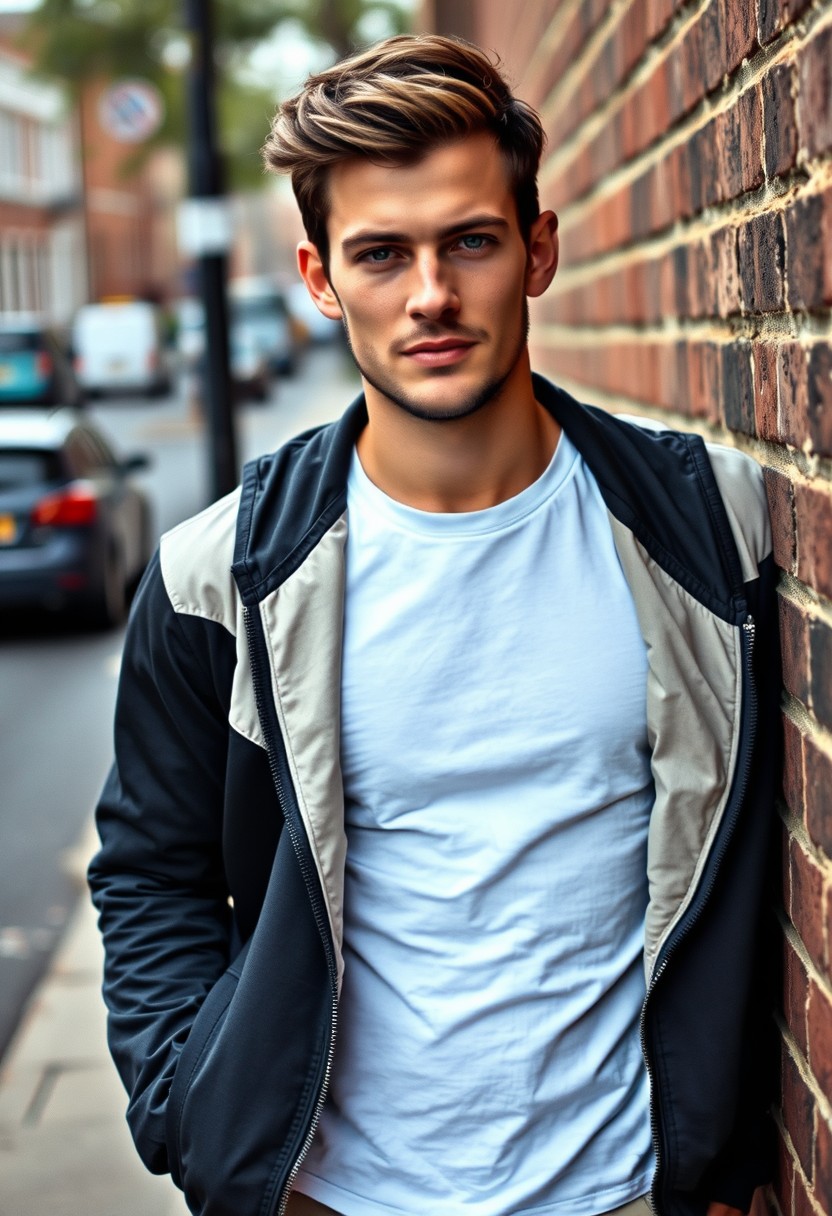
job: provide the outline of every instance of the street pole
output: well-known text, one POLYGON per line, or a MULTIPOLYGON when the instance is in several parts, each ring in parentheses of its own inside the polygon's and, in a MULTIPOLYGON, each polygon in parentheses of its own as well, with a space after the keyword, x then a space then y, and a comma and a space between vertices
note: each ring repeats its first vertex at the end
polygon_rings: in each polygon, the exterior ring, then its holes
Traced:
POLYGON ((226 289, 227 255, 230 244, 230 222, 217 136, 211 0, 184 0, 184 17, 191 48, 187 80, 189 123, 189 198, 183 209, 184 217, 181 227, 186 249, 195 255, 199 268, 205 323, 205 355, 203 367, 203 396, 208 422, 212 501, 233 490, 238 482, 237 453, 229 362, 228 313, 226 289))

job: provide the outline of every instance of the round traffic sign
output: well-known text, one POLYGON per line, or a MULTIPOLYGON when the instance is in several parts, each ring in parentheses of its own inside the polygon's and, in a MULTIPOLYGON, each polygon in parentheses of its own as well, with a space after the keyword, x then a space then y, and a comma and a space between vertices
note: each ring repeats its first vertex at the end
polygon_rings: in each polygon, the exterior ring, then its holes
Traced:
POLYGON ((164 102, 158 89, 148 81, 137 79, 123 79, 112 84, 100 95, 98 108, 100 122, 105 131, 121 142, 138 143, 146 139, 158 129, 164 116, 164 102))

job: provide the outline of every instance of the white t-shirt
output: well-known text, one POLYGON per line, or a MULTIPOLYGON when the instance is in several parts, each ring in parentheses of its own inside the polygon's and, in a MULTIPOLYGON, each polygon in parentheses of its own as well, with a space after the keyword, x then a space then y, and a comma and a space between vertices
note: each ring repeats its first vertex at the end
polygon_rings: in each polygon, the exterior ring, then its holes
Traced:
POLYGON ((454 514, 423 513, 393 501, 371 483, 355 457, 348 484, 347 589, 342 676, 342 761, 346 800, 345 974, 332 1083, 315 1140, 296 1182, 297 1188, 347 1216, 507 1216, 510 1212, 597 1216, 646 1192, 653 1174, 647 1079, 639 1044, 648 819, 653 797, 646 729, 646 652, 598 486, 564 434, 545 473, 521 494, 487 510, 454 514))

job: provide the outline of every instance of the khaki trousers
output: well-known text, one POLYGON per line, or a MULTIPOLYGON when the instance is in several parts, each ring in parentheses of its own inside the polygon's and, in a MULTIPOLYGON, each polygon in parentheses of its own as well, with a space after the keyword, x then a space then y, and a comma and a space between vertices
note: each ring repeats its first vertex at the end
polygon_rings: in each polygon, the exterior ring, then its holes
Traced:
MULTIPOLYGON (((305 1195, 295 1192, 290 1197, 286 1211, 286 1216, 339 1216, 334 1210, 305 1195)), ((652 1216, 652 1211, 646 1197, 641 1197, 610 1212, 606 1216, 652 1216)))

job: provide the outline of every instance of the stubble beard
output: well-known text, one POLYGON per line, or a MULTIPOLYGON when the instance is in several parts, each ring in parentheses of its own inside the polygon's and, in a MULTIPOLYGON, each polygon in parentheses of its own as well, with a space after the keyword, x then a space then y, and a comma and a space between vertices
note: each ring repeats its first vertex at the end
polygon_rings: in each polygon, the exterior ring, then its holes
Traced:
MULTIPOLYGON (((418 400, 406 394, 398 383, 386 374, 370 356, 359 359, 350 335, 346 314, 342 311, 343 326, 350 352, 362 378, 378 392, 410 416, 427 422, 445 422, 463 419, 476 413, 498 398, 515 369, 527 346, 530 325, 528 303, 524 297, 519 337, 505 370, 493 376, 478 387, 471 390, 468 394, 442 406, 425 406, 418 400)), ((454 367, 445 369, 434 369, 433 376, 450 376, 455 372, 454 367)))

